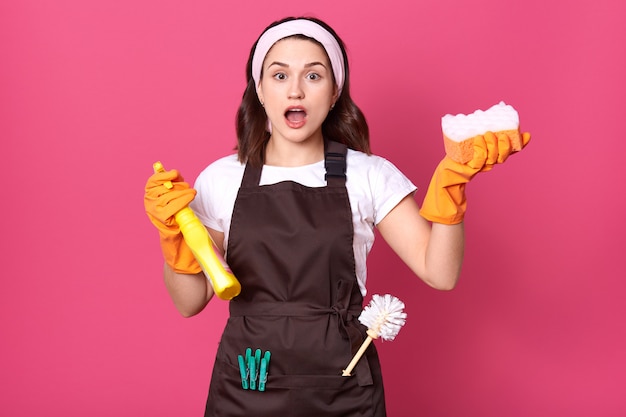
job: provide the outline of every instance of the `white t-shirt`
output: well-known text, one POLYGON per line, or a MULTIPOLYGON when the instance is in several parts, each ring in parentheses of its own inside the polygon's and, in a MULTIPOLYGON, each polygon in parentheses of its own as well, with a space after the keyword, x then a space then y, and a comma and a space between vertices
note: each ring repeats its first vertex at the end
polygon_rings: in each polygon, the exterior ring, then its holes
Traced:
MULTIPOLYGON (((416 186, 390 162, 381 157, 367 154, 349 149, 347 154, 346 185, 351 206, 354 229, 354 238, 353 243, 357 277, 362 294, 366 295, 366 281, 367 277, 366 260, 374 242, 374 227, 405 197, 416 190, 416 186)), ((194 185, 197 195, 191 206, 198 217, 206 227, 225 233, 224 248, 228 247, 230 224, 235 201, 243 176, 245 165, 239 162, 236 155, 230 155, 214 162, 201 172, 194 185)), ((326 186, 324 160, 313 164, 297 167, 264 166, 261 174, 260 185, 268 185, 289 180, 310 187, 321 187, 326 186)))

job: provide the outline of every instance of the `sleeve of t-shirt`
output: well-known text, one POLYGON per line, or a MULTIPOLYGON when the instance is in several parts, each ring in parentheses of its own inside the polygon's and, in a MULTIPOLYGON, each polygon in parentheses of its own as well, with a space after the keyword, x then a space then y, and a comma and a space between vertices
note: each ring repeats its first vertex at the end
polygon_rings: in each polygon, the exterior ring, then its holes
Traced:
POLYGON ((203 224, 208 227, 215 230, 222 231, 216 213, 216 208, 212 198, 212 192, 215 192, 215 176, 212 167, 210 166, 200 173, 194 184, 194 188, 197 192, 196 196, 190 205, 192 209, 203 224))
POLYGON ((394 207, 408 195, 416 191, 417 188, 394 164, 383 158, 379 168, 374 175, 372 187, 374 199, 374 224, 378 224, 394 207))
POLYGON ((196 197, 190 205, 202 223, 206 226, 214 230, 227 234, 230 227, 230 222, 234 204, 243 175, 244 167, 237 159, 236 155, 231 155, 222 158, 214 162, 202 171, 196 180, 194 186, 197 192, 196 197))

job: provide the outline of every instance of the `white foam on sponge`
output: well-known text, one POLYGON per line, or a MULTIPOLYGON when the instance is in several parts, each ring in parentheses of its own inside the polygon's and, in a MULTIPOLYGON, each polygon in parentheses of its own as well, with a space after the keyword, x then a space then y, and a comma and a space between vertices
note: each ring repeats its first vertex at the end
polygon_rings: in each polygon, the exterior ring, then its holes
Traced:
POLYGON ((443 116, 441 121, 443 133, 446 137, 456 142, 460 142, 478 135, 481 135, 488 131, 495 132, 507 130, 517 130, 519 127, 519 117, 518 113, 512 106, 508 105, 502 101, 487 110, 477 110, 473 113, 467 115, 463 114, 452 115, 450 114, 443 116))

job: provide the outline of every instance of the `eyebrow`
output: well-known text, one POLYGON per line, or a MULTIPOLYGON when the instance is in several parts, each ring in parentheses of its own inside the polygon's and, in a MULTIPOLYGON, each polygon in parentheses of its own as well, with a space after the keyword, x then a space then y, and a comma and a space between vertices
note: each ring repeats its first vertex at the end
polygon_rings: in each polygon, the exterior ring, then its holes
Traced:
MULTIPOLYGON (((324 63, 317 61, 316 61, 305 64, 305 68, 308 68, 319 65, 325 68, 327 68, 327 67, 324 63)), ((289 67, 289 65, 285 63, 278 61, 274 61, 267 67, 268 69, 275 65, 282 67, 289 67)))

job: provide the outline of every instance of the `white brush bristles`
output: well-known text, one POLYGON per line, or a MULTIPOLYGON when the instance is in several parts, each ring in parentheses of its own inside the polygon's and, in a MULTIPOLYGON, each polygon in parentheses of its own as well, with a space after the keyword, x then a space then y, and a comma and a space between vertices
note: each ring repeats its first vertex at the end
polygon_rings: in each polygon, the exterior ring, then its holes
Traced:
POLYGON ((387 294, 383 296, 375 294, 368 305, 364 309, 359 317, 359 321, 378 336, 385 340, 394 340, 401 328, 405 323, 407 314, 403 312, 405 304, 397 298, 391 295, 387 294))

